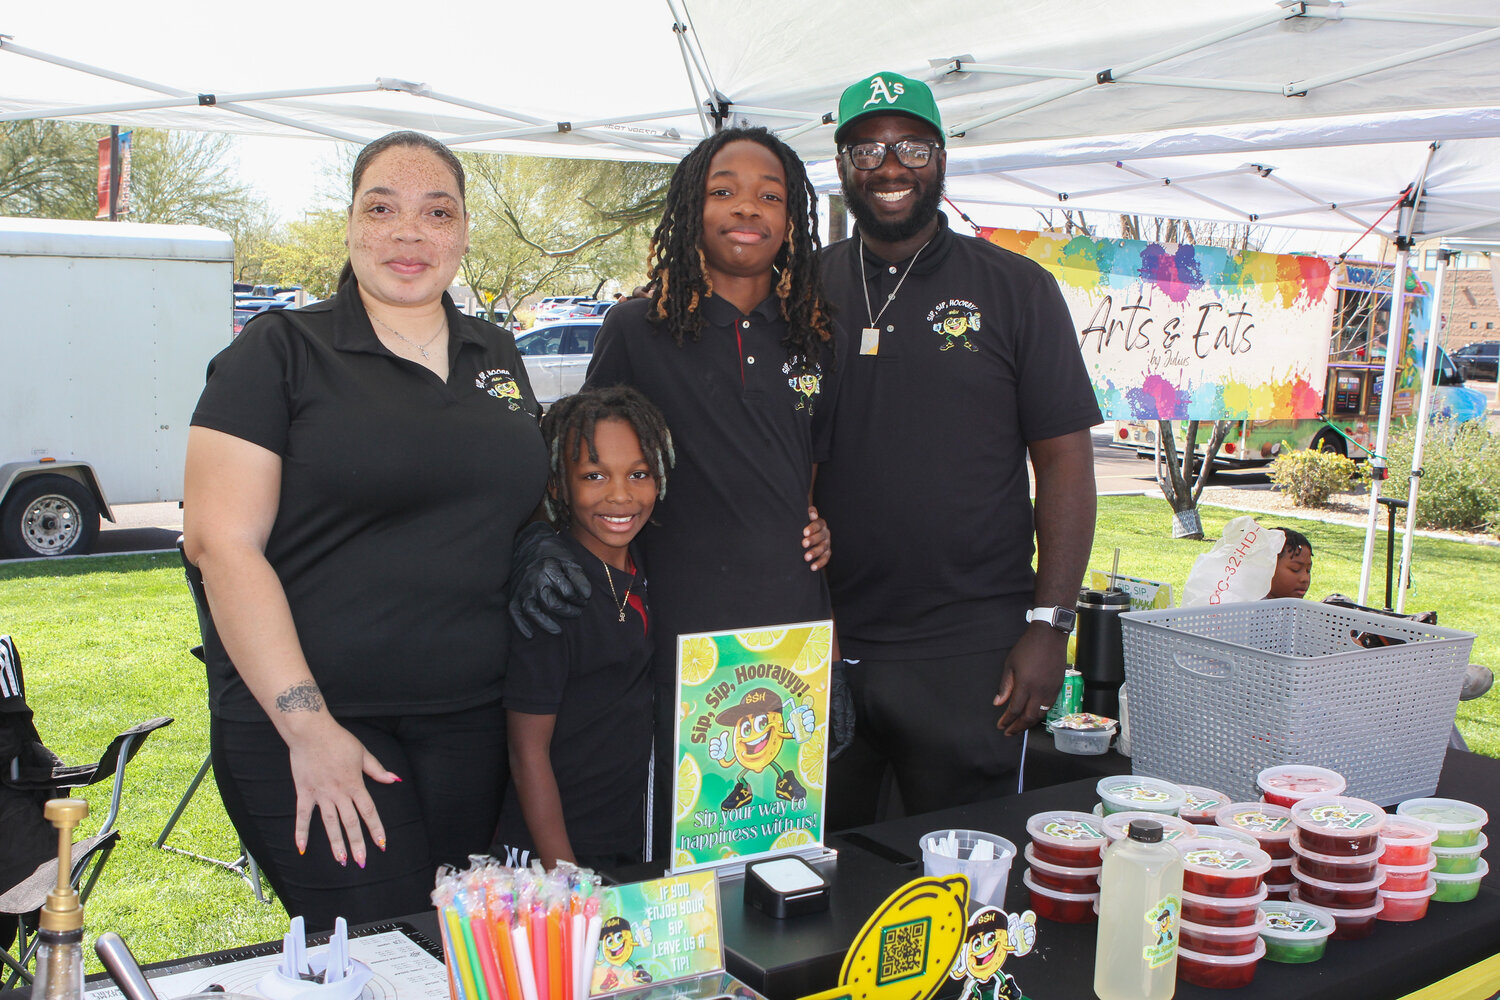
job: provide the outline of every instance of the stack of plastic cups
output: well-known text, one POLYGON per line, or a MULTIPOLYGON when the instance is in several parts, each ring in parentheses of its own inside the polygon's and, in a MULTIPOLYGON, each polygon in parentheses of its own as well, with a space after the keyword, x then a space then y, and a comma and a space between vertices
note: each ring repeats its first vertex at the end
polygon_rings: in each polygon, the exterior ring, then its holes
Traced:
MULTIPOLYGON (((1260 801, 1289 809, 1303 799, 1315 795, 1341 795, 1347 787, 1346 779, 1339 773, 1330 769, 1308 764, 1285 764, 1264 768, 1257 776, 1257 785, 1262 793, 1260 801)), ((1291 871, 1292 858, 1289 854, 1277 858, 1277 864, 1267 878, 1273 900, 1288 901, 1295 880, 1291 871)))
POLYGON ((1092 922, 1096 920, 1102 852, 1106 839, 1100 819, 1088 813, 1053 809, 1028 818, 1027 831, 1031 841, 1023 852, 1029 867, 1023 874, 1023 882, 1030 893, 1031 909, 1040 917, 1063 923, 1092 922))
POLYGON ((1396 808, 1399 817, 1425 821, 1436 828, 1437 835, 1431 849, 1436 864, 1430 875, 1434 882, 1433 902, 1460 902, 1474 899, 1477 895, 1480 882, 1488 872, 1487 862, 1480 856, 1487 845, 1487 837, 1482 831, 1489 817, 1481 807, 1459 800, 1435 798, 1421 798, 1404 801, 1396 808))
POLYGON ((1429 901, 1436 889, 1436 883, 1429 875, 1438 863, 1430 848, 1438 836, 1437 827, 1424 821, 1396 815, 1388 817, 1382 828, 1380 862, 1386 876, 1379 893, 1382 909, 1377 919, 1393 922, 1408 922, 1420 919, 1426 915, 1429 901))
POLYGON ((1226 829, 1253 837, 1260 849, 1270 856, 1273 864, 1265 879, 1270 898, 1283 901, 1289 898, 1293 882, 1291 871, 1293 856, 1290 840, 1293 828, 1290 808, 1266 802, 1229 803, 1220 808, 1215 817, 1216 824, 1226 829))
POLYGON ((1183 905, 1178 954, 1178 975, 1181 980, 1204 987, 1235 988, 1249 985, 1266 947, 1260 938, 1265 923, 1257 909, 1267 896, 1264 880, 1273 860, 1258 848, 1227 840, 1194 838, 1176 841, 1184 859, 1183 905))
POLYGON ((1292 888, 1291 900, 1316 905, 1331 912, 1336 921, 1333 939, 1344 940, 1366 937, 1373 931, 1376 918, 1383 908, 1379 893, 1385 877, 1379 862, 1382 852, 1380 833, 1387 816, 1374 802, 1345 796, 1323 795, 1301 799, 1291 810, 1296 832, 1292 844, 1297 856, 1292 868, 1297 884, 1292 888))

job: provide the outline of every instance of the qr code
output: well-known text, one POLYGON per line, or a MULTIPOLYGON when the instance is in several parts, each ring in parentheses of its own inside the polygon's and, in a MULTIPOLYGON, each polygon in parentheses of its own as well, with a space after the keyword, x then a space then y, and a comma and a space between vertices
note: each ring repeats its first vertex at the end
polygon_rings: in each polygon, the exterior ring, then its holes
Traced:
POLYGON ((931 922, 930 917, 884 928, 881 935, 877 984, 883 984, 919 975, 925 971, 927 963, 928 944, 931 922))

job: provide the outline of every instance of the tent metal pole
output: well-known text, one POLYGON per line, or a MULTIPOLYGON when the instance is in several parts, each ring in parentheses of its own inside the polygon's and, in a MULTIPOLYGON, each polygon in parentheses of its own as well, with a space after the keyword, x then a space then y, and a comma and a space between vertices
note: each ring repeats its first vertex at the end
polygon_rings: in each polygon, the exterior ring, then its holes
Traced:
POLYGON ((1177 176, 1160 176, 1151 174, 1122 162, 1116 165, 1146 179, 1140 182, 1074 192, 1070 192, 1070 197, 1096 196, 1157 186, 1177 186, 1187 183, 1259 172, 1253 167, 1248 165, 1225 170, 1177 176))
MULTIPOLYGON (((513 110, 496 107, 446 94, 424 90, 422 95, 432 100, 523 122, 529 125, 556 132, 571 132, 583 136, 602 140, 612 144, 662 156, 662 149, 647 144, 612 135, 601 135, 593 130, 585 128, 572 129, 560 127, 563 123, 551 122, 537 116, 513 110)), ((451 145, 461 140, 476 141, 470 137, 462 136, 445 140, 445 144, 451 145)))
POLYGON ((1500 28, 1493 28, 1448 41, 1434 44, 1399 55, 1373 61, 1348 69, 1329 73, 1285 85, 1285 93, 1289 96, 1304 94, 1337 83, 1441 55, 1484 44, 1500 39, 1500 28))
MULTIPOLYGON (((709 123, 704 107, 704 98, 699 94, 698 79, 695 75, 693 60, 686 39, 687 26, 685 18, 681 16, 674 0, 665 0, 673 20, 672 30, 676 36, 685 74, 688 80, 704 137, 714 134, 715 130, 709 123)), ((704 76, 705 86, 711 86, 704 76)))
MULTIPOLYGON (((482 133, 471 133, 444 141, 450 146, 495 139, 523 137, 531 135, 543 135, 557 131, 557 123, 544 123, 482 133)), ((581 122, 572 122, 572 132, 659 118, 690 116, 694 114, 694 109, 686 108, 671 111, 581 122)), ((664 141, 675 142, 682 141, 664 132, 650 130, 664 141)))
MULTIPOLYGON (((136 111, 199 106, 204 102, 199 94, 142 101, 50 108, 42 115, 35 110, 0 113, 0 122, 73 117, 88 115, 106 115, 136 111)), ((249 94, 217 95, 205 95, 213 98, 215 103, 226 102, 244 102, 287 98, 373 92, 381 89, 377 83, 364 85, 317 88, 278 92, 272 91, 249 94)))
POLYGON ((1403 540, 1398 589, 1394 609, 1402 614, 1410 577, 1410 566, 1414 535, 1419 487, 1422 474, 1422 457, 1434 382, 1438 340, 1442 321, 1441 305, 1445 274, 1452 251, 1439 248, 1438 263, 1432 297, 1423 370, 1423 377, 1409 481, 1405 534, 1403 540))
POLYGON ((717 85, 708 67, 706 55, 703 51, 691 15, 685 4, 668 0, 668 5, 672 12, 675 20, 684 25, 685 29, 682 35, 682 41, 705 86, 710 94, 718 94, 717 85))
MULTIPOLYGON (((1317 198, 1312 194, 1278 177, 1273 172, 1265 175, 1266 179, 1280 186, 1284 189, 1307 199, 1311 205, 1324 207, 1328 211, 1357 225, 1364 226, 1365 222, 1343 208, 1347 207, 1358 207, 1363 204, 1375 204, 1383 206, 1389 204, 1383 199, 1372 199, 1366 202, 1356 203, 1337 203, 1317 198)), ((1265 213, 1259 215, 1258 220, 1270 219, 1297 212, 1265 213)))
MULTIPOLYGON (((1376 11, 1345 7, 1340 8, 1336 19, 1348 21, 1362 21, 1396 23, 1411 23, 1436 26, 1477 27, 1481 28, 1500 27, 1500 18, 1475 15, 1397 11, 1376 11)), ((1309 11, 1310 16, 1317 16, 1309 11)))

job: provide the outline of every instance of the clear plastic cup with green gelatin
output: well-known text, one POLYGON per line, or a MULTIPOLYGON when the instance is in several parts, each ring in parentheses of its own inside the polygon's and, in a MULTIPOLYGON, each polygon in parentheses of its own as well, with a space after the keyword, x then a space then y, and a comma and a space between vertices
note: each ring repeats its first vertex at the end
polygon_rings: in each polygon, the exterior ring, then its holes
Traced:
POLYGON ((1480 862, 1480 855, 1488 845, 1487 835, 1481 834, 1478 843, 1472 846, 1455 848, 1431 848, 1431 853, 1436 862, 1435 869, 1438 873, 1451 874, 1463 874, 1475 872, 1480 862))
POLYGON ((1436 884, 1436 889, 1432 897, 1432 902, 1462 902, 1472 900, 1477 896, 1481 880, 1488 872, 1488 864, 1481 858, 1475 871, 1468 873, 1441 873, 1435 870, 1430 876, 1436 884))
POLYGON ((1443 798, 1417 798, 1400 803, 1397 808, 1398 815, 1414 817, 1435 825, 1439 831, 1434 846, 1438 848, 1451 848, 1472 846, 1477 843, 1488 817, 1486 811, 1479 806, 1459 800, 1443 798))

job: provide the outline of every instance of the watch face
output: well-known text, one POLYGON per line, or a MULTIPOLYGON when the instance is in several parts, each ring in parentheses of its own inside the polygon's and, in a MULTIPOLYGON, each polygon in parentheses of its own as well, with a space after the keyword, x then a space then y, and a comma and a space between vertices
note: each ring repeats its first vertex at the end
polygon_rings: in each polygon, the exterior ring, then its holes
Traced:
POLYGON ((1076 612, 1067 609, 1059 608, 1054 611, 1052 626, 1061 630, 1071 632, 1076 622, 1076 612))

